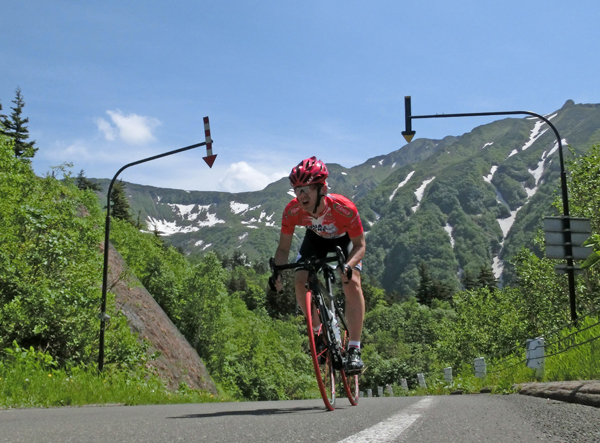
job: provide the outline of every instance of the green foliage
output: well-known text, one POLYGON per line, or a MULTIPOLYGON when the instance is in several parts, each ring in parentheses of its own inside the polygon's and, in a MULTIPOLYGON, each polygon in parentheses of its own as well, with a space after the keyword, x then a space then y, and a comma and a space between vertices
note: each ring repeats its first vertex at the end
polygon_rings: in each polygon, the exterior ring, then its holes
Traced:
POLYGON ((166 246, 156 235, 140 233, 128 222, 116 220, 111 239, 134 273, 154 297, 189 342, 194 346, 205 363, 211 375, 222 388, 237 398, 268 400, 306 397, 313 379, 309 357, 303 350, 305 338, 299 335, 296 325, 272 319, 265 310, 266 300, 265 292, 267 273, 258 274, 240 254, 220 259, 214 254, 210 253, 193 263, 189 261, 171 246, 166 246))
POLYGON ((441 319, 439 338, 434 345, 439 359, 443 366, 459 367, 465 362, 472 362, 475 357, 494 355, 507 355, 517 343, 527 338, 527 321, 522 316, 522 293, 517 289, 507 289, 495 291, 490 291, 484 288, 456 293, 453 298, 454 316, 441 319))
POLYGON ((1 115, 0 134, 10 137, 14 143, 13 148, 15 157, 26 159, 33 158, 38 149, 34 147, 35 141, 27 141, 29 137, 29 132, 26 125, 29 121, 28 117, 24 119, 21 116, 25 103, 21 94, 21 89, 18 87, 15 92, 15 99, 11 102, 15 103, 15 107, 11 108, 13 112, 8 116, 1 115))
POLYGON ((579 322, 578 327, 565 328, 549 347, 544 350, 547 356, 544 379, 548 381, 577 380, 596 380, 600 378, 600 325, 598 316, 589 316, 579 322))
POLYGON ((374 389, 378 386, 397 383, 400 378, 415 380, 417 372, 427 372, 435 366, 436 360, 433 344, 438 340, 440 331, 439 326, 445 319, 450 322, 454 314, 448 304, 434 300, 431 308, 419 304, 414 297, 405 302, 394 304, 390 306, 379 306, 367 313, 364 324, 362 343, 363 353, 363 359, 367 368, 361 378, 361 386, 374 389))
POLYGON ((100 185, 96 183, 91 181, 87 178, 86 179, 84 171, 82 168, 77 176, 76 181, 76 186, 81 190, 82 190, 90 189, 94 191, 98 191, 102 190, 100 185))
POLYGON ((93 367, 82 364, 60 367, 58 363, 49 353, 21 347, 15 343, 0 355, 0 409, 9 408, 73 406, 92 404, 124 404, 128 405, 211 402, 229 400, 228 396, 221 397, 189 388, 184 383, 175 391, 169 391, 162 380, 142 366, 131 367, 126 369, 109 366, 100 374, 93 367))
POLYGON ((131 213, 131 208, 125 192, 125 184, 120 180, 115 182, 112 189, 110 198, 111 202, 111 217, 117 219, 126 221, 132 224, 134 224, 131 213))
MULTIPOLYGON (((61 363, 72 361, 90 363, 96 360, 99 325, 96 312, 100 303, 101 258, 98 247, 103 233, 98 229, 100 210, 95 196, 89 191, 81 191, 52 177, 41 179, 35 176, 29 164, 15 157, 11 144, 6 137, 0 137, 0 225, 4 227, 0 231, 0 348, 6 347, 15 340, 22 346, 46 350, 61 363)), ((111 309, 110 315, 113 319, 108 326, 107 340, 112 343, 112 350, 107 357, 108 364, 123 358, 136 347, 134 338, 126 339, 130 334, 125 320, 111 309)), ((109 297, 109 305, 114 308, 113 298, 109 297)))

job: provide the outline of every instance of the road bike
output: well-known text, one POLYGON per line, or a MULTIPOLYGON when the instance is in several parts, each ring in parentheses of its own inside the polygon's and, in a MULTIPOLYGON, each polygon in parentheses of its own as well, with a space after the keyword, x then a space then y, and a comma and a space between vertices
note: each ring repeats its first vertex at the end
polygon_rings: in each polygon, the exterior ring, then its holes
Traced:
MULTIPOLYGON (((335 278, 336 268, 327 263, 337 262, 342 270, 346 261, 339 245, 336 250, 336 256, 330 256, 323 258, 311 257, 302 262, 279 265, 275 265, 273 257, 270 261, 271 270, 273 274, 269 280, 270 287, 275 290, 274 283, 280 271, 291 269, 308 271, 308 277, 306 297, 306 320, 310 351, 318 385, 321 396, 327 409, 331 411, 335 410, 336 392, 336 373, 338 373, 347 397, 353 406, 358 405, 359 393, 358 375, 346 375, 346 352, 349 338, 347 325, 343 308, 344 301, 334 295, 332 288, 335 278), (320 322, 321 326, 320 330, 322 346, 318 347, 315 341, 313 325, 320 322), (318 279, 322 273, 325 285, 318 279)), ((351 278, 352 269, 348 268, 347 278, 351 278)))

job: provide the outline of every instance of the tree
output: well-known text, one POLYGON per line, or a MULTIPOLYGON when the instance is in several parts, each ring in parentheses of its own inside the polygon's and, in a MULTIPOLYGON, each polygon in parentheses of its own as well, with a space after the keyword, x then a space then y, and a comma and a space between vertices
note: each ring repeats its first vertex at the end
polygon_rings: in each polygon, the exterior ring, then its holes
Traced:
POLYGON ((429 270, 427 266, 424 262, 421 262, 419 266, 419 273, 420 281, 416 297, 419 303, 425 305, 430 306, 433 299, 433 280, 429 274, 429 270))
POLYGON ((495 291, 498 287, 496 278, 491 267, 483 265, 480 269, 480 273, 477 282, 477 288, 484 288, 488 289, 491 293, 495 291))
POLYGON ((102 187, 98 184, 93 182, 86 178, 84 174, 84 170, 82 169, 79 173, 76 179, 76 185, 79 189, 83 190, 90 189, 94 191, 101 191, 102 187))
POLYGON ((451 286, 444 281, 432 278, 429 272, 429 269, 425 263, 421 262, 419 269, 419 273, 420 281, 416 296, 418 302, 423 305, 430 306, 432 305, 433 300, 449 301, 451 299, 453 291, 451 286))
POLYGON ((110 198, 111 202, 111 216, 117 219, 124 220, 134 224, 131 216, 130 209, 130 205, 127 199, 125 191, 125 184, 120 180, 114 183, 111 194, 110 198))
POLYGON ((472 273, 468 269, 464 271, 462 282, 464 287, 464 290, 470 290, 475 289, 479 286, 477 286, 477 281, 472 273))
POLYGON ((9 117, 5 116, 1 116, 2 125, 1 132, 14 140, 14 149, 15 157, 26 158, 26 159, 33 158, 38 149, 39 148, 34 148, 35 141, 27 142, 29 136, 29 132, 26 125, 29 121, 28 117, 24 119, 21 116, 25 103, 21 94, 21 89, 17 87, 14 100, 12 101, 16 106, 10 109, 13 111, 9 117))

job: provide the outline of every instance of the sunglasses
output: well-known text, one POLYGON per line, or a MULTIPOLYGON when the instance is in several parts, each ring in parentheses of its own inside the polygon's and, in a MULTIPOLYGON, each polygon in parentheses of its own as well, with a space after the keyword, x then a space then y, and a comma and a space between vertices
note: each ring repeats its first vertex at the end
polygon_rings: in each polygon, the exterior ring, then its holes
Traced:
POLYGON ((307 186, 294 187, 293 189, 295 194, 298 196, 302 193, 308 194, 313 188, 314 190, 314 185, 305 185, 307 186))

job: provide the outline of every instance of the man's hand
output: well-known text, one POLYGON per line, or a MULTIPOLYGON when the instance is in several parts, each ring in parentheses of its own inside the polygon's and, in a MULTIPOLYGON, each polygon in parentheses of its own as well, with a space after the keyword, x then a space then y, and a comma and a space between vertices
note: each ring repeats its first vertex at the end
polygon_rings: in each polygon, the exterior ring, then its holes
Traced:
POLYGON ((282 292, 283 286, 281 274, 277 273, 268 278, 268 282, 271 290, 279 293, 282 292))
POLYGON ((342 282, 345 284, 349 284, 349 283, 352 278, 352 269, 346 262, 340 270, 342 282))

